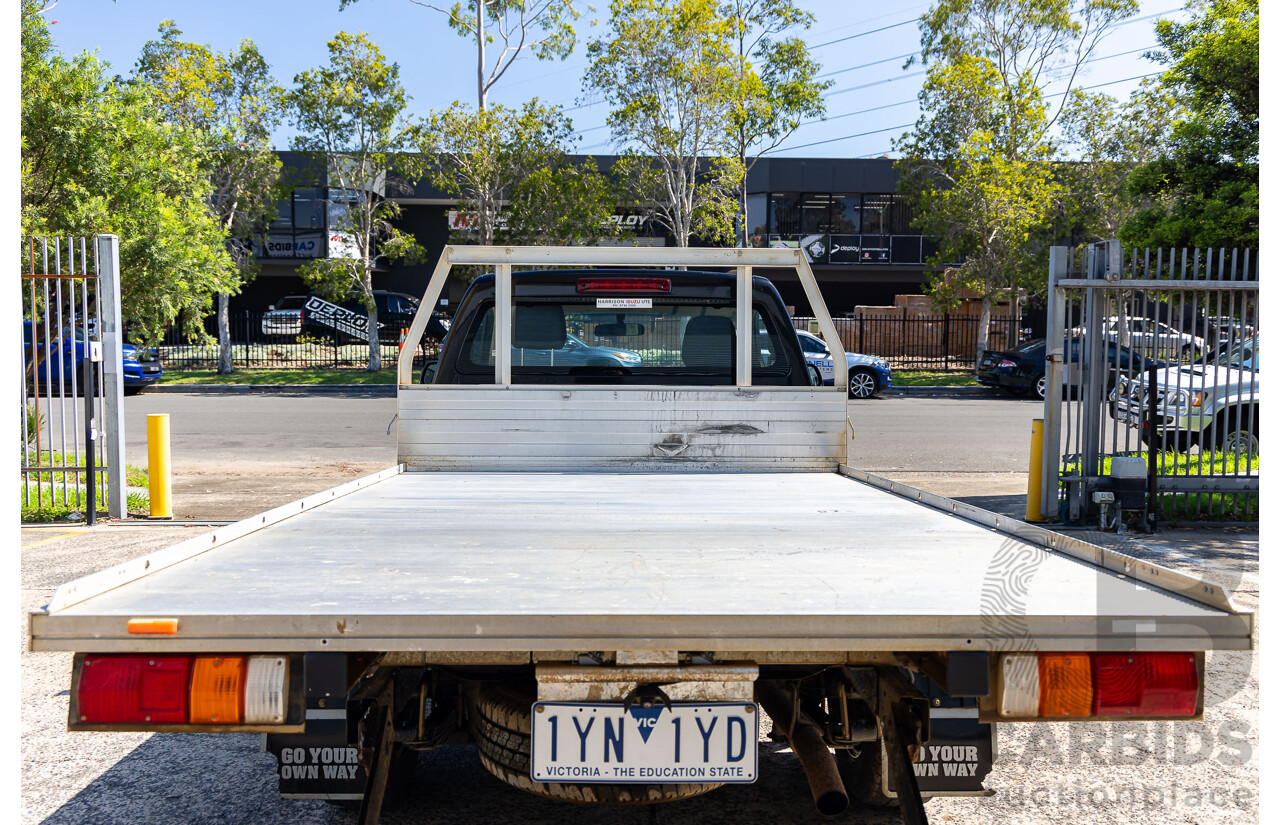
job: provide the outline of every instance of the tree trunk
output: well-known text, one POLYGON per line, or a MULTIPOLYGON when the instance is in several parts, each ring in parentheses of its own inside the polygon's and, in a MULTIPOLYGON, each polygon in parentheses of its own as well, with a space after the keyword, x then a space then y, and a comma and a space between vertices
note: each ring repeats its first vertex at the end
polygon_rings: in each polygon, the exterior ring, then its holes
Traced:
POLYGON ((988 347, 988 336, 991 314, 992 301, 989 295, 984 294, 982 301, 980 316, 977 332, 975 370, 975 374, 988 347))
POLYGON ((229 316, 229 296, 225 294, 218 294, 217 322, 219 341, 219 362, 217 372, 221 374, 231 374, 234 368, 233 363, 229 316))
POLYGON ((476 22, 478 53, 477 77, 478 81, 478 111, 485 111, 487 107, 487 99, 485 87, 486 74, 485 69, 485 46, 484 13, 486 4, 485 0, 476 0, 476 22))
POLYGON ((381 369, 380 342, 377 318, 377 309, 376 302, 373 298, 372 267, 366 264, 364 271, 363 282, 365 296, 368 301, 367 314, 368 319, 367 330, 367 336, 369 351, 367 372, 376 372, 381 369))

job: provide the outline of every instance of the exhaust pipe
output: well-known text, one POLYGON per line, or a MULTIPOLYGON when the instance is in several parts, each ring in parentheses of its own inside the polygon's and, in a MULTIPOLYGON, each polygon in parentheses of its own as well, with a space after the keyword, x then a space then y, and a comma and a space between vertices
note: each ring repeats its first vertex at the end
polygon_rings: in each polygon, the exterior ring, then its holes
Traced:
MULTIPOLYGON (((798 757, 809 782, 815 804, 819 812, 828 816, 838 816, 848 808, 849 798, 838 770, 834 756, 827 747, 819 728, 806 718, 798 717, 794 729, 787 737, 789 745, 798 757)), ((757 701, 774 722, 775 730, 786 735, 783 727, 794 715, 795 707, 790 697, 774 683, 757 682, 755 690, 757 701)))

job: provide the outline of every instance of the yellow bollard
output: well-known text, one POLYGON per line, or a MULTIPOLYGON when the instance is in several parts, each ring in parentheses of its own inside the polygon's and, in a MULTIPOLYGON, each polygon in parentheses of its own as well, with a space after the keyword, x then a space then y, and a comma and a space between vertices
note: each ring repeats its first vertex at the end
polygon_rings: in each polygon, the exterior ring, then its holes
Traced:
POLYGON ((1043 470, 1043 455, 1042 451, 1044 426, 1044 419, 1038 418, 1032 420, 1032 434, 1027 487, 1025 521, 1030 522, 1041 522, 1045 520, 1041 513, 1041 478, 1043 470))
POLYGON ((171 489, 170 434, 169 414, 147 414, 147 433, 149 472, 150 516, 154 518, 172 519, 171 489))

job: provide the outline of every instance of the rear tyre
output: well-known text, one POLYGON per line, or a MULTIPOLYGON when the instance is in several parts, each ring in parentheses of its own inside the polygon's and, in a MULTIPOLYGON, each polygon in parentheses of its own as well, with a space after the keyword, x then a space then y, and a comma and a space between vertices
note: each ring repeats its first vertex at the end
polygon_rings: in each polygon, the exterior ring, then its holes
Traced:
POLYGON ((623 784, 543 783, 534 781, 530 775, 531 710, 533 695, 506 686, 482 685, 471 693, 470 724, 482 764, 496 778, 523 791, 540 797, 581 803, 627 805, 637 805, 678 800, 695 796, 717 788, 720 784, 623 784))
POLYGON ((1036 379, 1034 383, 1034 390, 1036 395, 1040 400, 1044 400, 1046 396, 1046 377, 1044 374, 1040 374, 1036 379))
POLYGON ((853 398, 864 399, 872 397, 879 389, 878 382, 874 373, 870 370, 863 368, 851 370, 849 377, 849 396, 853 398))

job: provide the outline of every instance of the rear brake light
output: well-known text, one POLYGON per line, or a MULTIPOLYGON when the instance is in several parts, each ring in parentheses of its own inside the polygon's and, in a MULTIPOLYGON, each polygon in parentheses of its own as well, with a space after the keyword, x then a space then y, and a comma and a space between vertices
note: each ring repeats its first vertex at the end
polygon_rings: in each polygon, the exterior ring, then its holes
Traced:
POLYGON ((191 662, 187 657, 97 656, 85 658, 78 692, 80 720, 86 722, 139 723, 185 723, 188 716, 188 680, 191 662))
POLYGON ((670 279, 664 278, 583 278, 578 280, 577 287, 578 293, 606 292, 626 292, 671 293, 670 279))
POLYGON ((999 712, 1005 718, 1174 717, 1192 717, 1197 713, 1202 668, 1191 653, 1043 653, 1039 654, 1006 654, 1001 657, 999 712))
POLYGON ((1194 657, 1186 653, 1132 653, 1128 654, 1095 654, 1094 659, 1094 678, 1096 687, 1092 710, 1094 715, 1121 716, 1140 716, 1153 715, 1194 716, 1198 692, 1197 668, 1194 657))
POLYGON ((145 656, 97 654, 83 657, 76 694, 79 722, 89 724, 198 724, 221 725, 252 724, 283 724, 286 715, 287 659, 279 656, 219 656, 163 655, 145 656))
POLYGON ((1017 364, 1010 360, 1004 359, 999 362, 998 367, 1001 368, 1016 368, 1017 364))

